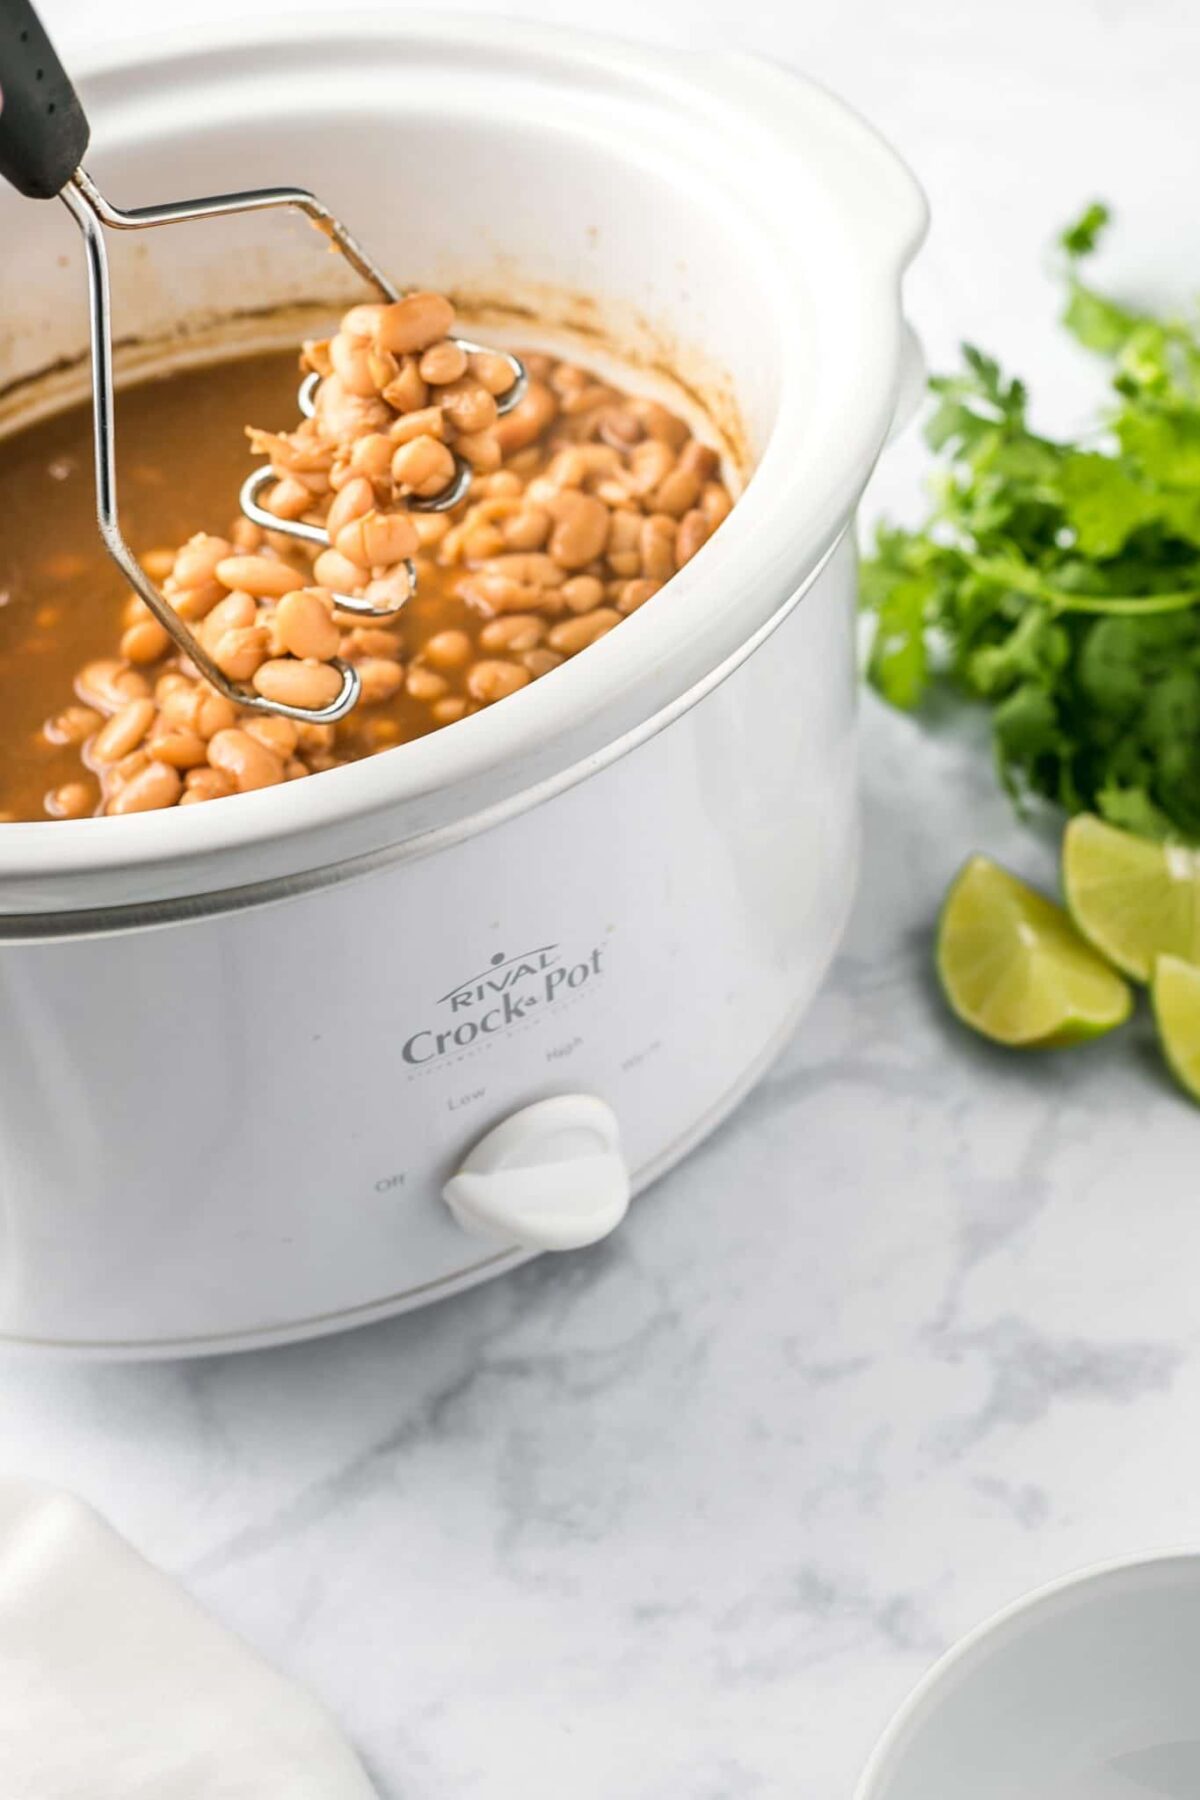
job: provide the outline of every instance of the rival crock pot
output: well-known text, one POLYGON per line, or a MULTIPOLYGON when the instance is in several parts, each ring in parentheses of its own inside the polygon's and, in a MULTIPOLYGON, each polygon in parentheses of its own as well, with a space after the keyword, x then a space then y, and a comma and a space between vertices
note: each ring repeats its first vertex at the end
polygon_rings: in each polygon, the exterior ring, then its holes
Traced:
MULTIPOLYGON (((91 172, 122 205, 287 179, 316 189, 402 282, 503 299, 568 328, 609 331, 634 365, 667 364, 743 432, 754 475, 728 523, 663 593, 587 652, 498 706, 394 752, 236 802, 114 819, 0 827, 0 1339, 31 1345, 141 1355, 240 1347, 327 1331, 413 1306, 612 1227, 628 1200, 719 1122, 782 1045, 829 963, 848 909, 856 866, 853 508, 893 418, 907 363, 899 279, 925 227, 920 190, 874 133, 821 89, 760 61, 636 49, 600 38, 480 20, 333 17, 284 29, 221 26, 205 46, 90 61, 81 85, 95 133, 91 172)), ((348 292, 299 221, 258 219, 153 234, 117 275, 117 331, 148 339, 207 317, 348 292)), ((86 341, 82 264, 66 213, 0 194, 0 386, 77 356, 86 341)))

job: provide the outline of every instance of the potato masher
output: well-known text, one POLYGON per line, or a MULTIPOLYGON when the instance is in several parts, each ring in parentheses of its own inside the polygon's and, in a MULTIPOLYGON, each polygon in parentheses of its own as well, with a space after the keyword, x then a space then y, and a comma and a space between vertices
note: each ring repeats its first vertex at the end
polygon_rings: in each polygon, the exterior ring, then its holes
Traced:
MULTIPOLYGON (((137 230, 213 217, 288 207, 302 211, 357 272, 389 302, 401 295, 340 220, 313 194, 301 188, 268 188, 122 210, 106 199, 82 167, 91 129, 76 93, 30 0, 2 0, 0 7, 0 175, 24 195, 36 199, 60 198, 74 217, 84 239, 89 281, 96 499, 99 530, 110 556, 179 648, 215 689, 241 707, 320 725, 345 717, 361 695, 358 672, 341 659, 334 659, 343 685, 333 701, 317 710, 271 701, 225 676, 123 539, 118 516, 111 313, 105 229, 137 230)), ((279 520, 260 506, 257 498, 272 472, 263 468, 250 477, 241 491, 242 510, 255 522, 293 538, 324 546, 330 541, 322 526, 279 520)), ((445 510, 464 496, 470 481, 470 468, 456 456, 456 475, 443 493, 412 503, 414 510, 445 510)), ((375 618, 395 616, 397 605, 380 607, 363 598, 337 593, 334 603, 345 611, 375 618)), ((526 389, 526 373, 518 358, 510 356, 515 380, 496 403, 499 414, 512 410, 526 389)), ((300 410, 311 416, 318 377, 312 375, 301 385, 300 410)), ((409 598, 415 589, 415 567, 408 561, 409 598)), ((456 339, 469 354, 483 346, 456 339)))

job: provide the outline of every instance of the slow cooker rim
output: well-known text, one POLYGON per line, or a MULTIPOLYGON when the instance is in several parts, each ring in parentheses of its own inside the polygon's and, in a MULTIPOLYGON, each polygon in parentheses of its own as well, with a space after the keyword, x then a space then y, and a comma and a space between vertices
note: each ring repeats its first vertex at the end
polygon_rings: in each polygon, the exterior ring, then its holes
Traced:
POLYGON ((383 869, 430 856, 545 805, 619 761, 674 724, 715 691, 774 635, 826 570, 851 531, 849 520, 789 598, 727 659, 667 706, 606 744, 603 750, 587 755, 541 783, 519 789, 507 799, 439 827, 356 856, 336 858, 301 871, 219 889, 101 907, 0 914, 0 947, 30 942, 64 942, 162 928, 283 903, 350 882, 365 879, 383 869))
MULTIPOLYGON (((85 887, 88 875, 140 869, 151 882, 157 865, 191 865, 252 844, 301 839, 339 820, 374 814, 434 792, 464 787, 483 769, 518 761, 535 749, 568 738, 581 717, 594 721, 623 692, 647 684, 646 669, 668 662, 673 621, 697 590, 742 586, 780 591, 780 558, 796 539, 783 482, 776 492, 761 478, 777 472, 773 434, 747 492, 722 532, 672 584, 670 609, 647 607, 587 653, 505 703, 395 752, 327 773, 325 780, 242 797, 238 808, 195 808, 116 819, 10 824, 0 835, 0 880, 9 888, 53 879, 85 887)), ((575 30, 413 14, 396 19, 351 14, 335 21, 245 21, 223 24, 202 50, 267 48, 290 42, 301 48, 325 33, 344 38, 359 27, 401 42, 423 35, 480 46, 484 37, 508 48, 549 47, 569 61, 581 55, 624 73, 631 71, 650 89, 663 86, 662 69, 647 49, 575 30)), ((907 245, 892 245, 871 311, 878 329, 871 356, 855 372, 864 414, 847 433, 855 454, 843 460, 862 479, 882 441, 890 414, 900 332, 894 282, 922 227, 909 222, 907 245)), ((166 59, 204 60, 182 33, 174 30, 129 55, 119 43, 95 47, 81 59, 85 74, 143 80, 166 59)), ((825 515, 807 515, 800 568, 791 560, 785 587, 802 592, 836 532, 843 531, 857 492, 841 492, 827 502, 825 515)), ((907 179, 903 167, 853 115, 802 77, 786 75, 789 91, 817 93, 852 133, 857 128, 895 172, 907 179)), ((681 76, 672 71, 670 86, 694 105, 706 91, 695 63, 681 76)), ((651 727, 679 701, 675 693, 646 712, 640 729, 651 727)), ((455 829, 485 828, 468 816, 455 829)), ((561 773, 570 781, 574 765, 568 758, 561 773)))

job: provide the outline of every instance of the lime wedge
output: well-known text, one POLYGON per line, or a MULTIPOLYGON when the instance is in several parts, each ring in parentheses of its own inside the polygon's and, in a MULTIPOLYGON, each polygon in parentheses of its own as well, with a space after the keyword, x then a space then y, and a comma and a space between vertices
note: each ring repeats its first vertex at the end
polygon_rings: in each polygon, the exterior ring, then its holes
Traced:
POLYGON ((1063 881, 1067 904, 1077 927, 1108 961, 1139 981, 1149 981, 1156 957, 1165 954, 1200 963, 1200 856, 1188 848, 1146 841, 1088 815, 1080 815, 1067 825, 1063 849, 1063 881))
POLYGON ((1064 910, 986 858, 977 855, 966 864, 949 890, 939 925, 936 965, 949 1003, 963 1021, 992 1040, 1009 1046, 1055 1047, 1096 1037, 1125 1021, 1133 1000, 1127 984, 1081 939, 1064 910))
POLYGON ((1153 971, 1151 994, 1160 1042, 1169 1066, 1179 1083, 1192 1099, 1200 1101, 1200 966, 1166 953, 1156 960, 1153 971))

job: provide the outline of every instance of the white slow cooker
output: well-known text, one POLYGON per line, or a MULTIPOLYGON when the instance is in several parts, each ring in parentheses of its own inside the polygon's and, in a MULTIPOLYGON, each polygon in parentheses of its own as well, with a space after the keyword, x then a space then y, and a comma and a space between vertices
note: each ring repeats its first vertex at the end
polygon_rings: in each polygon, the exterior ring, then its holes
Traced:
MULTIPOLYGON (((207 47, 92 62, 81 85, 95 133, 90 171, 121 205, 282 180, 311 185, 400 280, 475 297, 530 309, 540 322, 493 335, 528 342, 544 325, 616 339, 630 367, 671 366, 746 447, 754 473, 732 518, 666 590, 588 652, 498 706, 400 750, 234 802, 122 818, 0 827, 0 1337, 14 1344, 137 1356, 243 1347, 333 1330, 419 1304, 614 1227, 627 1202, 725 1116, 785 1041, 830 961, 852 896, 856 859, 853 511, 911 371, 898 285, 925 226, 922 196, 904 167, 865 125, 822 90, 757 60, 668 55, 574 34, 495 22, 331 18, 286 29, 222 27, 207 47)), ((303 298, 344 298, 343 277, 299 223, 256 219, 153 234, 117 270, 118 332, 142 339, 303 298)), ((35 372, 77 357, 86 342, 82 263, 65 211, 0 194, 0 384, 19 398, 35 372)))

